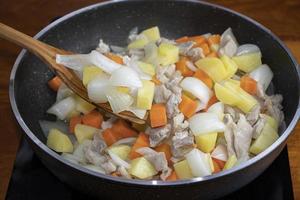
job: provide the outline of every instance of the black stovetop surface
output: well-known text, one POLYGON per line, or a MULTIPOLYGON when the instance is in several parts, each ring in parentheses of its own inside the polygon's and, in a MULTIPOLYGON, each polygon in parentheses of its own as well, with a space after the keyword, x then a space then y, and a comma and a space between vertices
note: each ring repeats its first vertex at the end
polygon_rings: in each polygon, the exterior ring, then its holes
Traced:
MULTIPOLYGON (((42 164, 33 152, 27 142, 23 139, 17 155, 12 175, 6 197, 6 200, 88 200, 89 198, 85 195, 75 191, 60 181, 45 167, 42 164)), ((293 199, 293 193, 287 148, 285 148, 280 155, 268 169, 251 183, 237 191, 220 199, 227 200, 285 200, 293 199)))

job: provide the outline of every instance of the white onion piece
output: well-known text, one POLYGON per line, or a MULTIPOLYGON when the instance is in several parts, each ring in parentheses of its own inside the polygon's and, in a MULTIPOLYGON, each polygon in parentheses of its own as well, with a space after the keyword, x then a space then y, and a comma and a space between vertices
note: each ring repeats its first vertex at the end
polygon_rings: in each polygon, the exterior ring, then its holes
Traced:
POLYGON ((233 33, 231 28, 230 27, 228 28, 222 33, 220 41, 220 46, 224 46, 229 40, 232 40, 236 45, 237 47, 238 45, 238 43, 233 33))
POLYGON ((206 103, 204 103, 198 100, 196 100, 197 102, 197 107, 195 112, 198 112, 206 108, 206 103))
POLYGON ((118 86, 129 87, 137 88, 142 87, 142 83, 139 77, 138 73, 131 68, 126 66, 125 66, 118 69, 113 72, 110 78, 110 84, 114 86, 118 86))
POLYGON ((186 91, 190 93, 194 96, 196 97, 206 106, 208 102, 212 95, 212 91, 200 80, 196 78, 192 77, 186 77, 181 81, 180 85, 184 91, 186 91))
POLYGON ((148 74, 144 73, 138 65, 137 61, 136 61, 132 59, 129 60, 131 61, 129 61, 127 66, 131 68, 136 72, 137 72, 140 78, 141 79, 146 80, 150 80, 153 78, 148 74))
POLYGON ((222 102, 218 102, 212 105, 208 108, 207 112, 212 113, 216 113, 214 114, 218 115, 219 118, 222 122, 224 115, 224 104, 222 102))
POLYGON ((198 70, 196 66, 190 61, 187 61, 186 64, 187 67, 192 71, 196 72, 198 70))
POLYGON ((132 106, 130 107, 126 110, 131 112, 136 116, 141 119, 143 119, 145 117, 147 110, 143 109, 140 109, 132 106))
POLYGON ((185 155, 185 157, 187 161, 193 175, 193 176, 197 177, 201 177, 209 175, 213 174, 212 173, 211 168, 207 158, 207 155, 196 148, 194 149, 185 155))
POLYGON ((237 40, 236 40, 235 36, 234 36, 231 28, 227 28, 229 29, 225 30, 221 36, 220 46, 218 52, 219 55, 221 56, 226 55, 230 57, 231 57, 236 53, 238 46, 237 40))
POLYGON ((67 97, 72 95, 73 93, 73 91, 68 88, 63 82, 60 87, 58 89, 56 99, 57 102, 67 97))
POLYGON ((244 45, 240 45, 237 50, 236 55, 236 56, 240 56, 246 54, 252 53, 261 52, 258 46, 253 44, 242 44, 244 45))
POLYGON ((213 151, 212 150, 211 157, 212 157, 216 159, 221 160, 226 162, 228 160, 228 156, 227 149, 225 145, 220 144, 218 145, 217 145, 213 151))
POLYGON ((83 167, 96 172, 103 174, 105 174, 105 171, 102 167, 94 165, 82 165, 83 167))
POLYGON ((100 68, 105 72, 109 74, 110 74, 114 71, 121 67, 123 67, 123 65, 121 65, 115 62, 102 54, 95 50, 90 53, 92 62, 94 65, 100 68))
POLYGON ((145 49, 145 56, 144 61, 152 64, 156 66, 159 64, 158 53, 158 48, 156 44, 154 43, 150 43, 146 45, 144 49, 145 49))
POLYGON ((122 139, 121 139, 111 145, 113 146, 122 145, 120 144, 125 145, 130 145, 130 146, 134 144, 137 138, 135 137, 130 137, 122 139))
POLYGON ((133 99, 131 96, 125 93, 120 92, 113 88, 111 89, 106 91, 106 96, 109 102, 113 112, 115 113, 119 113, 123 111, 128 110, 133 103, 134 100, 133 99))
POLYGON ((76 100, 72 97, 70 96, 56 103, 47 110, 47 113, 56 115, 60 120, 64 120, 68 115, 70 113, 75 109, 76 105, 76 100))
POLYGON ((106 96, 106 91, 111 88, 109 85, 109 76, 105 74, 100 74, 102 75, 99 75, 88 83, 87 87, 87 91, 89 99, 93 102, 96 103, 104 103, 108 101, 107 97, 106 96))
POLYGON ((112 150, 107 150, 107 152, 111 158, 114 163, 118 166, 121 166, 127 169, 131 168, 130 167, 130 164, 123 160, 118 156, 111 151, 112 150))
POLYGON ((188 120, 189 122, 189 126, 194 135, 204 134, 214 132, 222 132, 225 130, 225 126, 224 124, 215 113, 199 113, 194 115, 188 120))
POLYGON ((66 55, 61 55, 57 54, 56 57, 56 63, 61 64, 71 69, 78 71, 82 71, 84 66, 91 65, 93 64, 91 58, 90 54, 84 54, 66 55))
POLYGON ((269 67, 268 65, 264 64, 253 70, 249 75, 250 77, 255 80, 263 87, 264 91, 269 87, 269 83, 270 84, 273 77, 273 73, 269 67))

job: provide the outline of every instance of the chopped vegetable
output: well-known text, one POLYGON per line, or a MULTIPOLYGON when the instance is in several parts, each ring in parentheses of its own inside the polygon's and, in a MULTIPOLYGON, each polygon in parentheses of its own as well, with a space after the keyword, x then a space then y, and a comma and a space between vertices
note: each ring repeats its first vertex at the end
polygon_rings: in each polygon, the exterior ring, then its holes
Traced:
POLYGON ((176 63, 179 59, 179 48, 171 44, 167 43, 161 43, 158 48, 158 55, 160 62, 160 64, 164 66, 176 63))
POLYGON ((93 66, 87 66, 83 68, 83 74, 82 81, 84 86, 88 86, 86 85, 97 76, 103 73, 101 69, 99 67, 93 66))
POLYGON ((213 104, 207 109, 207 112, 212 113, 216 113, 214 114, 218 115, 219 119, 222 121, 224 117, 224 104, 221 102, 217 102, 213 104))
POLYGON ((188 41, 192 41, 196 43, 193 47, 196 48, 194 47, 198 47, 202 44, 206 42, 206 38, 201 35, 199 36, 193 36, 188 38, 188 41))
POLYGON ((56 115, 60 120, 64 120, 68 115, 69 114, 76 108, 76 103, 75 99, 71 96, 70 96, 56 103, 47 110, 47 113, 56 115))
POLYGON ((48 81, 48 86, 54 91, 58 91, 59 87, 62 85, 62 80, 57 76, 55 76, 55 77, 48 81))
POLYGON ((198 68, 202 70, 211 78, 216 82, 219 82, 227 78, 227 72, 223 63, 219 58, 210 57, 206 57, 199 60, 195 63, 198 68))
POLYGON ((210 46, 215 44, 219 44, 221 39, 221 36, 218 34, 214 34, 216 35, 212 35, 207 38, 207 41, 210 46))
POLYGON ((202 134, 198 135, 195 136, 195 140, 197 145, 197 148, 201 150, 202 152, 206 153, 210 153, 215 147, 216 142, 218 134, 217 132, 213 132, 213 133, 202 134))
POLYGON ((128 124, 123 120, 121 119, 119 120, 113 124, 112 129, 113 132, 118 133, 122 138, 135 137, 137 136, 137 132, 130 128, 128 124))
POLYGON ((90 112, 91 113, 85 114, 82 118, 82 123, 86 125, 94 127, 98 129, 101 128, 101 125, 103 121, 103 117, 98 111, 94 110, 90 112))
POLYGON ((255 80, 259 84, 263 87, 264 91, 268 88, 270 84, 273 77, 273 73, 268 65, 264 64, 254 70, 249 74, 249 78, 250 77, 255 80))
POLYGON ((170 145, 166 143, 163 143, 161 144, 156 147, 155 146, 155 151, 159 152, 163 152, 165 155, 168 162, 170 162, 170 158, 172 157, 171 149, 170 145))
POLYGON ((141 156, 140 154, 135 151, 138 149, 144 147, 149 147, 150 145, 149 139, 147 135, 145 133, 141 133, 139 134, 137 139, 132 147, 131 151, 129 155, 130 160, 131 159, 134 159, 141 156))
POLYGON ((100 130, 93 127, 81 124, 77 124, 74 129, 74 132, 78 142, 80 144, 85 140, 89 140, 93 139, 94 134, 95 134, 100 130))
POLYGON ((143 31, 141 34, 145 35, 147 37, 148 41, 153 42, 155 42, 159 40, 160 38, 160 34, 159 30, 157 26, 150 28, 143 31))
POLYGON ((137 72, 132 69, 133 68, 127 67, 121 67, 113 72, 110 78, 110 84, 114 86, 118 86, 129 87, 138 88, 142 87, 142 83, 137 72))
POLYGON ((197 177, 201 177, 209 175, 212 173, 210 164, 207 158, 207 155, 199 150, 197 149, 193 149, 193 150, 186 154, 185 157, 187 161, 193 175, 193 176, 197 177))
POLYGON ((189 126, 191 130, 194 135, 204 134, 214 132, 222 132, 225 130, 225 126, 224 123, 217 117, 219 116, 214 113, 199 113, 194 115, 188 120, 189 122, 189 126))
POLYGON ((80 116, 75 116, 70 118, 69 127, 69 131, 70 133, 74 133, 75 126, 78 124, 81 124, 82 122, 82 117, 80 116))
POLYGON ((194 75, 193 76, 197 78, 207 85, 208 88, 212 89, 213 85, 213 81, 203 70, 199 69, 194 73, 194 75))
POLYGON ((94 79, 89 82, 87 86, 87 90, 88 96, 91 101, 95 103, 104 103, 108 101, 107 97, 106 96, 106 91, 110 89, 111 88, 108 83, 109 77, 109 76, 103 73, 99 77, 99 75, 94 79))
POLYGON ((157 127, 163 126, 167 124, 167 119, 166 108, 164 104, 153 104, 151 109, 150 112, 150 123, 152 128, 157 127))
POLYGON ((138 65, 143 72, 152 76, 156 75, 155 74, 155 67, 151 64, 139 61, 138 64, 138 65))
POLYGON ((109 128, 105 129, 102 133, 102 136, 104 140, 108 147, 109 146, 110 146, 120 139, 121 137, 118 133, 114 132, 113 131, 111 128, 109 128))
POLYGON ((181 98, 182 98, 182 100, 178 106, 179 110, 183 113, 185 117, 189 118, 190 117, 196 112, 197 106, 197 102, 193 100, 187 96, 183 94, 181 98))
POLYGON ((142 87, 138 89, 137 100, 137 108, 149 110, 151 109, 154 95, 155 84, 153 82, 145 80, 142 81, 143 86, 142 87))
POLYGON ((51 129, 48 135, 47 140, 47 146, 57 152, 69 152, 67 153, 73 152, 73 145, 69 138, 63 133, 56 129, 51 129))
POLYGON ((257 53, 251 53, 238 56, 236 56, 232 57, 233 60, 237 65, 239 69, 245 72, 250 72, 252 71, 262 64, 261 57, 261 53, 259 52, 255 52, 257 53))
POLYGON ((123 59, 123 58, 115 54, 111 53, 106 53, 105 56, 106 56, 110 59, 119 64, 122 65, 124 64, 123 59))
POLYGON ((184 76, 191 76, 195 73, 187 67, 188 58, 186 57, 181 57, 177 63, 176 64, 176 70, 180 71, 183 77, 184 76))
POLYGON ((243 76, 240 80, 240 87, 247 92, 252 95, 255 95, 257 91, 257 82, 255 80, 248 76, 243 76))
POLYGON ((188 163, 186 159, 183 160, 174 164, 174 169, 179 179, 188 179, 193 178, 193 175, 190 168, 188 163))
POLYGON ((226 170, 230 169, 236 165, 237 161, 237 159, 235 155, 231 155, 226 162, 224 168, 222 169, 226 170))
POLYGON ((228 155, 226 146, 221 144, 218 144, 211 154, 212 158, 215 159, 220 160, 226 162, 228 159, 228 155))
POLYGON ((134 176, 141 179, 151 178, 153 176, 157 174, 157 172, 152 164, 147 160, 143 157, 140 157, 133 160, 132 160, 131 164, 131 168, 129 169, 129 173, 134 176))
POLYGON ((222 61, 227 72, 226 78, 230 78, 234 76, 233 75, 237 72, 238 68, 238 67, 234 61, 232 59, 225 55, 224 55, 220 57, 221 61, 222 61))
POLYGON ((172 171, 171 175, 167 177, 167 179, 165 180, 170 181, 174 181, 178 180, 178 179, 177 175, 175 171, 172 171))
POLYGON ((127 145, 114 145, 109 147, 109 151, 110 151, 121 158, 121 159, 126 160, 128 159, 129 154, 131 150, 131 147, 127 145))
POLYGON ((148 39, 144 37, 145 38, 142 38, 135 40, 128 45, 128 49, 140 49, 145 48, 143 47, 149 43, 148 39))
POLYGON ((196 47, 200 47, 202 50, 204 55, 206 56, 210 53, 210 49, 207 43, 205 42, 198 45, 193 46, 196 47))
POLYGON ((156 84, 154 85, 161 85, 161 82, 154 76, 153 76, 151 81, 154 83, 156 84))
POLYGON ((96 108, 95 106, 81 98, 82 97, 76 96, 76 110, 84 114, 90 113, 90 112, 96 108))
POLYGON ((113 112, 115 113, 119 113, 123 111, 128 110, 133 103, 134 102, 133 97, 128 94, 122 92, 116 91, 118 90, 114 88, 110 89, 112 90, 106 91, 106 95, 111 107, 113 112))
POLYGON ((205 109, 204 110, 204 111, 208 111, 208 110, 211 106, 217 102, 218 102, 218 100, 216 96, 217 95, 213 95, 209 100, 205 109))
POLYGON ((209 53, 206 57, 213 57, 218 58, 218 55, 216 51, 213 51, 209 53))
POLYGON ((184 37, 181 37, 175 40, 176 43, 184 43, 189 41, 189 38, 186 36, 182 36, 184 37))

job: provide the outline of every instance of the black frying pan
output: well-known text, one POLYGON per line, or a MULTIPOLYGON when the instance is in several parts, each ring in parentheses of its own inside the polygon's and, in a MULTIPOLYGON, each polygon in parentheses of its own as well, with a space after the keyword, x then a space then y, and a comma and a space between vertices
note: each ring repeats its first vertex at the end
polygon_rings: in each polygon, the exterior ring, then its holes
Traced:
POLYGON ((244 16, 224 8, 207 3, 192 1, 115 1, 111 2, 93 5, 71 13, 54 22, 42 30, 36 37, 45 42, 57 47, 75 52, 88 52, 96 47, 99 38, 103 38, 106 43, 118 45, 125 45, 129 30, 136 26, 143 29, 156 25, 160 28, 162 35, 168 38, 176 38, 180 36, 202 34, 207 32, 216 33, 221 33, 227 28, 231 26, 240 44, 253 43, 259 46, 263 55, 263 62, 270 65, 275 75, 273 81, 277 93, 283 94, 284 99, 283 104, 287 128, 281 133, 281 137, 269 148, 254 158, 232 169, 208 177, 172 182, 127 180, 99 174, 71 163, 63 159, 44 144, 46 140, 39 126, 38 120, 48 118, 45 112, 55 100, 55 93, 48 88, 46 83, 53 75, 46 65, 34 56, 23 50, 16 61, 11 74, 10 91, 10 99, 13 111, 26 136, 32 147, 41 160, 59 179, 77 189, 94 196, 120 199, 212 199, 229 193, 247 184, 263 172, 279 154, 285 145, 288 137, 295 125, 299 117, 299 71, 295 60, 289 51, 275 35, 258 23, 244 16))

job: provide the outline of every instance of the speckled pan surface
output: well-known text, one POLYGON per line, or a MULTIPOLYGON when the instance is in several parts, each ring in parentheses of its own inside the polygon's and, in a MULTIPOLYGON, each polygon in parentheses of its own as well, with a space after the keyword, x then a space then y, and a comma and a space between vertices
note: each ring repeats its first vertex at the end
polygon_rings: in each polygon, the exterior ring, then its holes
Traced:
POLYGON ((283 103, 287 128, 278 141, 263 153, 238 167, 209 177, 199 178, 171 183, 152 181, 136 181, 119 179, 98 174, 65 161, 43 144, 45 140, 38 123, 39 119, 50 118, 44 113, 55 100, 55 93, 48 88, 46 83, 53 74, 38 58, 24 51, 20 54, 11 73, 10 98, 13 110, 19 123, 23 129, 33 148, 42 161, 56 176, 73 187, 99 197, 119 198, 125 196, 129 199, 142 199, 165 198, 182 199, 183 197, 206 198, 210 199, 224 195, 248 183, 261 173, 276 157, 283 147, 288 136, 299 118, 299 73, 295 60, 290 53, 277 38, 268 30, 252 20, 223 8, 206 3, 193 1, 115 1, 111 2, 93 5, 74 12, 54 22, 41 31, 36 37, 54 46, 76 52, 87 52, 96 47, 100 38, 110 44, 125 45, 129 30, 136 26, 141 30, 155 25, 159 26, 162 35, 168 38, 176 38, 183 35, 194 35, 208 32, 217 33, 223 32, 226 28, 231 27, 240 43, 254 43, 260 47, 263 55, 263 62, 270 65, 275 75, 273 81, 277 93, 281 93, 285 99, 283 103))

